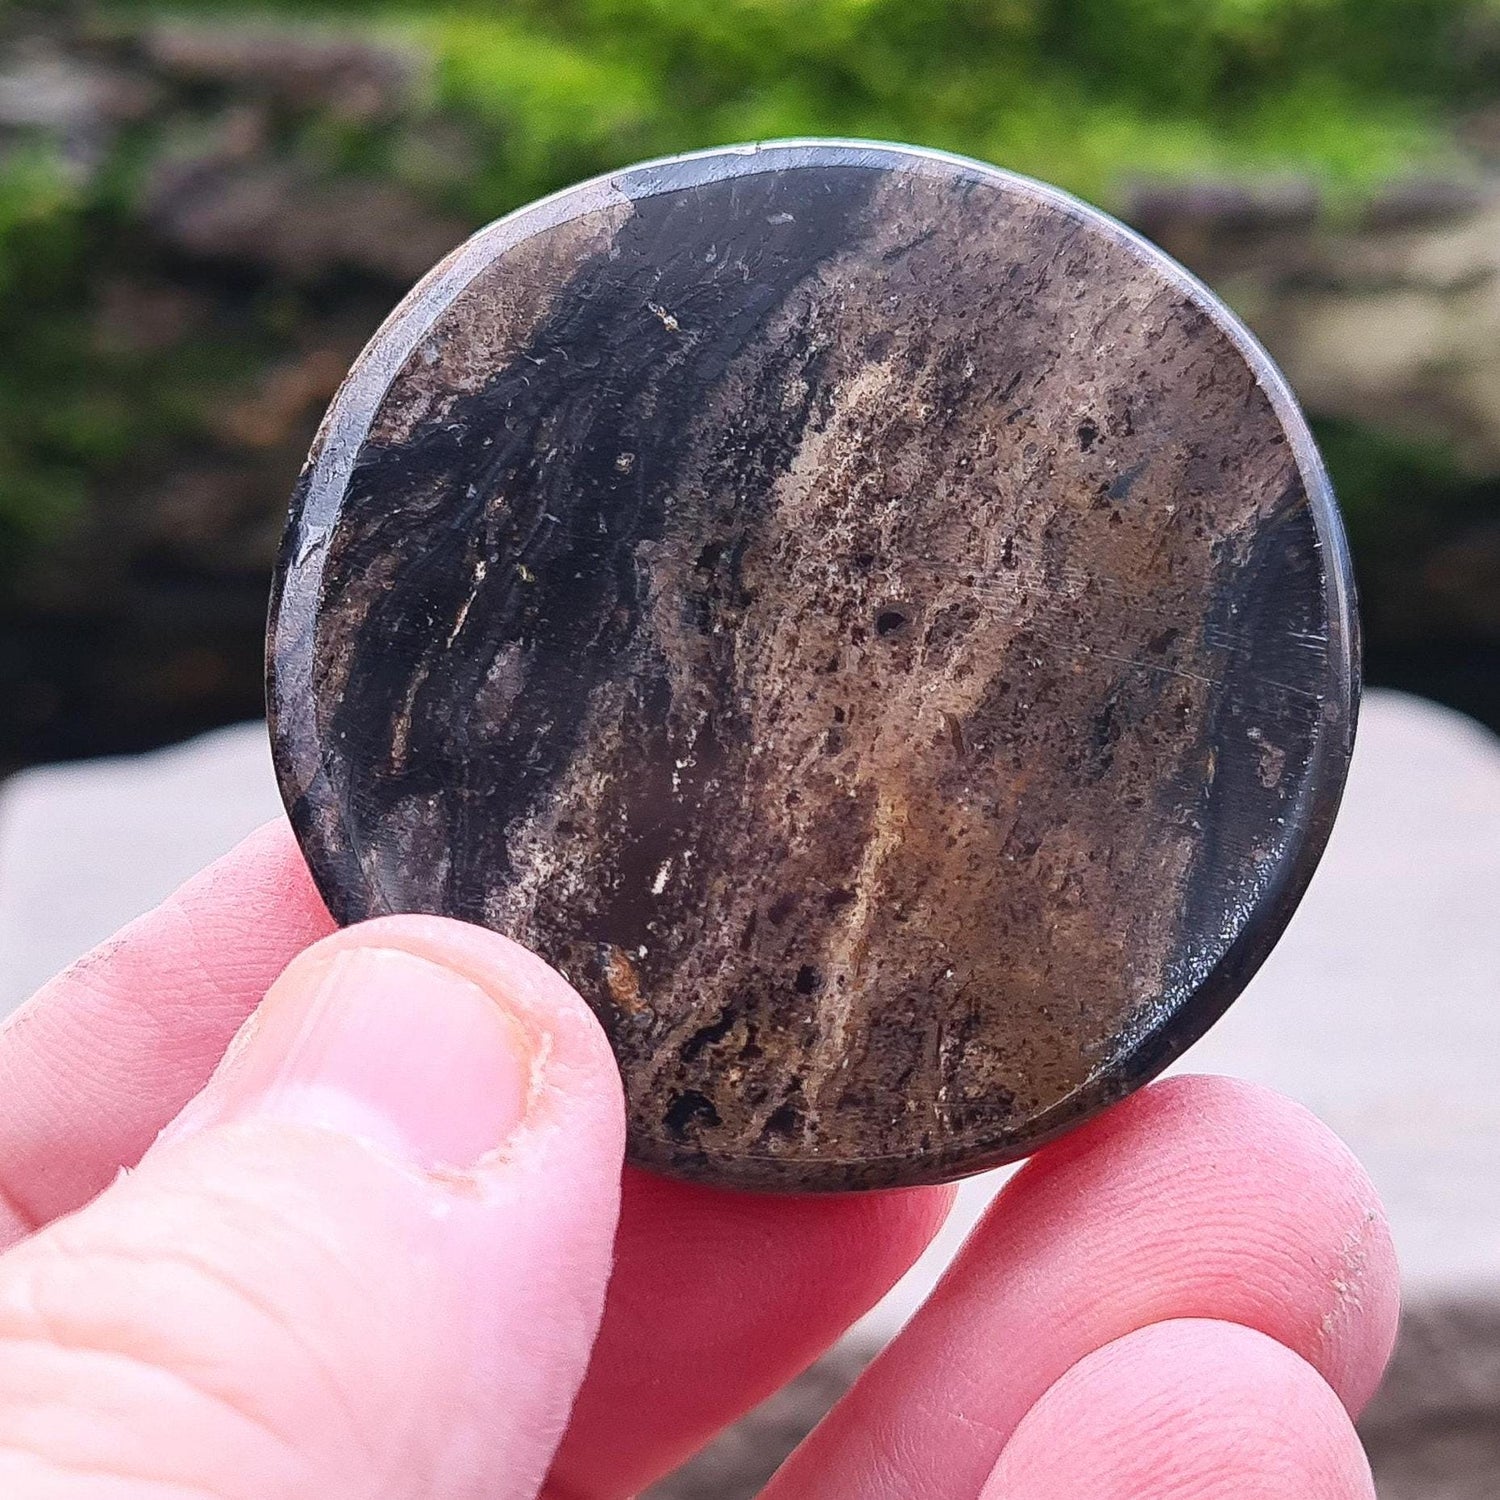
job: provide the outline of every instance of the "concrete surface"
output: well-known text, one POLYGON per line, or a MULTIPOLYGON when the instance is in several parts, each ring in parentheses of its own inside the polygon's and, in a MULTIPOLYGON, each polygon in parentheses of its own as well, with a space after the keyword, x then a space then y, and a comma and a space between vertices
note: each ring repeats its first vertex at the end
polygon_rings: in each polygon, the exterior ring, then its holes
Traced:
MULTIPOLYGON (((1386 1500, 1472 1500, 1500 1492, 1500 921, 1500 741, 1463 717, 1413 698, 1372 692, 1367 701, 1345 805, 1323 865, 1282 943, 1227 1018, 1189 1056, 1186 1067, 1260 1079, 1307 1103, 1347 1139, 1366 1163, 1386 1200, 1403 1262, 1409 1318, 1396 1368, 1365 1427, 1386 1500)), ((247 724, 153 756, 32 771, 13 779, 0 795, 0 1015, 61 965, 165 894, 174 884, 278 809, 261 726, 247 724)), ((965 1184, 960 1209, 937 1246, 854 1333, 843 1355, 813 1379, 800 1408, 783 1399, 763 1448, 780 1446, 815 1414, 859 1362, 909 1315, 998 1183, 996 1174, 965 1184)), ((721 1454, 711 1490, 694 1489, 691 1477, 660 1495, 753 1494, 725 1472, 721 1454)))
POLYGON ((264 725, 248 724, 210 733, 189 743, 145 756, 82 762, 28 771, 12 778, 0 791, 0 1015, 4 1015, 57 970, 167 895, 182 881, 269 818, 281 815, 264 725))

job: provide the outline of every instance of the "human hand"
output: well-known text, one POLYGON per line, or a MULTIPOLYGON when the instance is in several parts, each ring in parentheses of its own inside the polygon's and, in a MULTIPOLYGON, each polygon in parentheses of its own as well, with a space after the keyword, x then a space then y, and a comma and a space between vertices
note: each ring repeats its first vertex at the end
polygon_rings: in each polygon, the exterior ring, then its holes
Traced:
MULTIPOLYGON (((284 826, 272 825, 52 983, 0 1031, 0 1371, 0 1493, 12 1500, 504 1500, 623 1500, 804 1366, 893 1283, 938 1227, 951 1199, 946 1190, 781 1199, 722 1192, 624 1171, 618 1079, 598 1026, 559 976, 502 937, 438 918, 391 918, 328 937, 332 927, 284 826)), ((1035 1157, 1010 1183, 926 1307, 774 1480, 767 1500, 1345 1500, 1374 1494, 1350 1418, 1374 1390, 1394 1337, 1397 1292, 1392 1248, 1372 1187, 1345 1149, 1307 1113, 1277 1096, 1220 1078, 1181 1078, 1150 1088, 1035 1157)))

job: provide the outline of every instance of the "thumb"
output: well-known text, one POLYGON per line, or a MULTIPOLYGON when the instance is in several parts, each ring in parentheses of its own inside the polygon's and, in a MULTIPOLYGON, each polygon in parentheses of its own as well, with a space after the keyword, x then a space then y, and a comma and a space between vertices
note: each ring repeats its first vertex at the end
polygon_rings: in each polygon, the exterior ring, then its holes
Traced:
POLYGON ((601 1311, 616 1216, 623 1133, 618 1077, 601 1031, 574 991, 538 959, 497 935, 438 918, 400 916, 349 928, 300 955, 277 981, 208 1085, 132 1171, 91 1204, 0 1257, 0 1493, 14 1500, 350 1500, 532 1496, 540 1487, 584 1370, 601 1311))

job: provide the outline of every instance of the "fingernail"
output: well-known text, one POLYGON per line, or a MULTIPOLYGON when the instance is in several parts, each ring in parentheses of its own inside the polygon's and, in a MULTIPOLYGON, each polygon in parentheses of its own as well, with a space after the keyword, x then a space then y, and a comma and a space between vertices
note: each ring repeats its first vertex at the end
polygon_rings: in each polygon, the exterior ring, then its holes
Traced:
MULTIPOLYGON (((308 952, 281 976, 201 1098, 215 1121, 267 1118, 321 1127, 361 1137, 426 1169, 470 1167, 506 1142, 523 1120, 529 1099, 532 1052, 519 1023, 488 990, 452 969, 403 949, 370 946, 308 952)), ((190 1106, 193 1128, 208 1123, 190 1106)))

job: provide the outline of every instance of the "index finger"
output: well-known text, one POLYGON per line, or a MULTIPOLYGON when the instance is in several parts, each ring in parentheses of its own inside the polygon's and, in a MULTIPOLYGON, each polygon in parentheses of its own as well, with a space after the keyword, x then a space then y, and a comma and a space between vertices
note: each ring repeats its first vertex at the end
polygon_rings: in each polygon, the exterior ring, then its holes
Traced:
POLYGON ((293 957, 334 927, 285 822, 266 824, 164 901, 51 980, 0 1027, 0 1248, 95 1197, 122 1168, 135 1165, 162 1127, 203 1087, 237 1029, 293 957))

